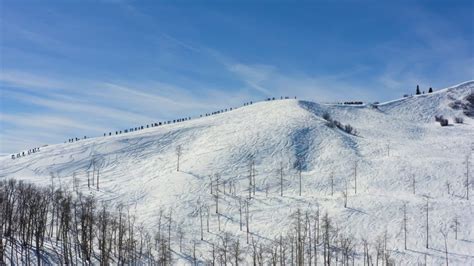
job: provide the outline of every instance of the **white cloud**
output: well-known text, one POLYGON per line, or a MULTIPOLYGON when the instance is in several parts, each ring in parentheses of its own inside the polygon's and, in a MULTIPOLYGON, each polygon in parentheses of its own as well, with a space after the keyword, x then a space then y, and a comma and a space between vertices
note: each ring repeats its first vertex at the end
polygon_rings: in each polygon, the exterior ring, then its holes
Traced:
POLYGON ((64 132, 72 130, 81 130, 86 131, 101 132, 103 127, 95 125, 84 123, 77 119, 72 119, 68 117, 59 115, 49 114, 35 114, 27 113, 19 114, 11 115, 13 114, 0 113, 0 122, 14 125, 17 128, 21 128, 22 130, 43 131, 47 131, 53 128, 60 132, 64 132))
POLYGON ((0 82, 4 83, 11 86, 34 90, 43 89, 55 89, 62 88, 67 85, 56 80, 52 79, 39 75, 29 73, 20 71, 12 71, 2 70, 0 73, 0 82))

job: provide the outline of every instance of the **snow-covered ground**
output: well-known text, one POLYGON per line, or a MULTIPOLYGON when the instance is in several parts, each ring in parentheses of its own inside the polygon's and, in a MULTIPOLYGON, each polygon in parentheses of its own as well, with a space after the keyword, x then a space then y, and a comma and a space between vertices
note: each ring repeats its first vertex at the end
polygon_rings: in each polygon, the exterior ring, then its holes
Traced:
MULTIPOLYGON (((249 194, 249 162, 254 160, 256 173, 256 193, 249 205, 251 233, 256 238, 273 239, 291 224, 290 214, 297 209, 317 209, 329 213, 341 231, 360 239, 374 240, 387 233, 392 257, 401 265, 424 263, 426 253, 428 265, 444 264, 444 239, 440 230, 453 224, 453 218, 458 217, 460 223, 457 241, 451 228, 448 235, 449 260, 451 265, 474 265, 474 207, 472 199, 466 200, 466 156, 472 155, 474 147, 474 119, 465 116, 462 110, 451 109, 450 104, 474 92, 474 82, 467 82, 435 93, 405 98, 377 105, 350 106, 321 104, 293 99, 261 102, 216 115, 115 136, 100 137, 69 143, 51 145, 41 148, 40 152, 13 160, 9 157, 0 157, 0 178, 14 178, 42 185, 53 185, 71 188, 73 175, 79 178, 81 189, 113 204, 124 203, 148 229, 153 230, 159 208, 172 209, 174 219, 182 222, 188 235, 200 239, 198 208, 202 205, 214 208, 215 200, 210 193, 210 179, 219 173, 222 191, 224 182, 235 185, 236 193, 220 193, 221 231, 227 231, 245 240, 245 231, 239 229, 239 196, 244 200, 249 194), (328 127, 322 116, 326 112, 340 123, 353 125, 359 136, 350 135, 339 129, 328 127), (87 188, 87 173, 92 170, 92 160, 100 172, 100 190, 87 188), (408 233, 408 250, 403 247, 402 206, 407 203, 408 233), (429 199, 430 248, 425 248, 425 198, 429 199), (450 126, 442 127, 434 119, 434 115, 443 115, 450 120, 450 126), (298 161, 302 164, 302 195, 299 197, 299 176, 294 164, 298 161), (176 170, 178 145, 182 147, 180 171, 176 170), (283 165, 284 195, 280 196, 280 169, 283 165), (345 209, 343 194, 347 183, 348 189, 348 205, 345 209), (454 116, 465 118, 463 124, 453 124, 454 116), (331 176, 334 176, 334 195, 331 195, 331 176), (451 194, 447 194, 447 181, 451 187, 451 194), (355 176, 357 180, 357 193, 355 193, 355 176), (353 171, 357 163, 357 175, 353 171)), ((211 218, 211 232, 219 231, 214 212, 211 218)), ((206 234, 208 240, 217 234, 206 234)))

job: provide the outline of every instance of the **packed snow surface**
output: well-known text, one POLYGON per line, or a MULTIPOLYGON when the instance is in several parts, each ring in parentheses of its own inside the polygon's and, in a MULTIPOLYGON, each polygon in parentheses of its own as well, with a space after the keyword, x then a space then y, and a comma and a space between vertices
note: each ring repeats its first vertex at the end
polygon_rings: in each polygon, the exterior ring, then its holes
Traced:
MULTIPOLYGON (((358 239, 374 240, 386 233, 393 258, 402 265, 422 263, 428 253, 428 264, 437 265, 444 263, 444 239, 440 231, 444 227, 450 228, 456 216, 460 223, 457 241, 451 228, 447 239, 450 263, 454 265, 474 265, 474 218, 473 199, 466 200, 466 157, 472 154, 474 138, 474 120, 464 115, 462 110, 451 108, 450 104, 457 100, 461 101, 474 92, 474 82, 467 82, 434 93, 408 97, 376 105, 347 106, 289 99, 260 102, 215 115, 114 136, 100 137, 43 147, 39 152, 16 159, 0 157, 0 179, 14 178, 42 185, 51 185, 72 188, 73 174, 79 179, 82 191, 112 205, 121 203, 129 207, 140 223, 152 230, 160 208, 173 211, 173 219, 182 222, 188 235, 200 239, 198 208, 204 206, 214 209, 215 200, 210 193, 211 178, 220 175, 220 194, 221 230, 245 238, 245 232, 239 230, 239 197, 245 200, 249 193, 249 162, 254 161, 256 173, 256 192, 249 204, 251 233, 255 237, 272 239, 288 228, 292 220, 288 217, 297 209, 317 209, 329 213, 340 229, 358 239), (352 125, 357 131, 357 136, 349 134, 335 127, 330 127, 322 115, 327 112, 333 120, 352 125), (87 188, 87 175, 91 173, 94 163, 100 174, 100 189, 87 188), (408 251, 403 248, 402 207, 407 203, 408 231, 408 251), (428 199, 430 215, 430 249, 425 248, 425 206, 428 199), (442 127, 434 119, 434 115, 442 115, 450 120, 450 126, 442 127), (299 174, 297 166, 302 169, 302 195, 299 197, 299 174), (227 188, 235 185, 236 195, 223 192, 225 182, 227 188), (176 148, 183 147, 178 172, 176 148), (344 207, 343 191, 348 186, 348 207, 344 207), (280 196, 280 170, 283 166, 283 196, 280 196), (453 117, 463 117, 464 124, 454 124, 453 117), (334 176, 334 194, 331 195, 331 176, 334 176), (451 187, 448 195, 447 182, 451 187)), ((217 232, 217 220, 213 212, 211 219, 211 232, 217 232)))

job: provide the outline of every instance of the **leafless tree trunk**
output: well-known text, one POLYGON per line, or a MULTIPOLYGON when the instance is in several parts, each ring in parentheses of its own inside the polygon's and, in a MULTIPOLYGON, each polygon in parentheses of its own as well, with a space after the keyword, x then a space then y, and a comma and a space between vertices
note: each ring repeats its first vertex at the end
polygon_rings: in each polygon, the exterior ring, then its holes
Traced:
POLYGON ((356 195, 357 193, 357 170, 358 164, 356 160, 354 163, 354 191, 356 195))
POLYGON ((248 199, 251 199, 252 197, 252 182, 253 176, 252 178, 253 170, 253 162, 251 161, 249 165, 249 177, 248 175, 249 181, 249 189, 248 187, 249 194, 248 199))
POLYGON ((168 260, 171 261, 171 232, 172 216, 172 209, 170 209, 169 217, 168 230, 168 260))
POLYGON ((221 255, 221 263, 223 263, 223 265, 227 265, 230 241, 231 241, 231 237, 229 233, 227 232, 225 232, 223 236, 220 236, 221 242, 221 246, 219 250, 219 252, 221 255))
POLYGON ((390 157, 390 150, 391 146, 390 148, 390 142, 388 142, 387 145, 387 156, 390 157))
POLYGON ((256 192, 256 175, 255 162, 252 162, 252 175, 253 183, 252 181, 253 185, 253 196, 255 196, 256 192))
POLYGON ((247 245, 249 242, 249 202, 250 201, 246 200, 246 231, 247 241, 247 245))
POLYGON ((280 166, 280 196, 284 197, 283 196, 283 164, 281 161, 280 166))
POLYGON ((449 264, 448 255, 448 248, 447 244, 448 232, 447 228, 444 225, 443 227, 445 228, 441 228, 440 231, 443 237, 444 241, 445 250, 445 254, 446 266, 450 265, 449 264))
POLYGON ((456 241, 457 240, 458 230, 459 223, 458 218, 456 215, 453 220, 453 224, 455 236, 456 241))
POLYGON ((344 207, 347 208, 347 204, 348 190, 348 186, 347 181, 346 179, 345 186, 345 191, 341 192, 343 193, 344 201, 344 207))
POLYGON ((99 177, 100 167, 97 167, 97 190, 99 190, 99 177))
POLYGON ((405 251, 407 248, 407 209, 406 202, 403 206, 403 222, 404 238, 404 245, 405 251))
POLYGON ((199 211, 200 221, 200 225, 201 233, 200 231, 201 235, 201 240, 203 240, 203 225, 202 210, 202 206, 200 206, 199 211))
POLYGON ((469 189, 470 185, 469 174, 470 156, 468 155, 467 154, 465 163, 466 165, 466 179, 465 183, 466 193, 466 199, 469 200, 469 189))
POLYGON ((302 171, 300 166, 298 170, 299 176, 299 196, 303 195, 302 194, 302 171))
POLYGON ((210 210, 209 206, 206 207, 207 219, 207 223, 206 221, 207 227, 207 231, 209 234, 210 230, 209 226, 210 214, 210 210))
POLYGON ((95 174, 96 170, 95 165, 95 159, 92 159, 91 163, 92 169, 92 186, 95 186, 95 174))
POLYGON ((210 194, 213 195, 213 179, 211 175, 209 175, 210 183, 210 194))
POLYGON ((242 257, 242 250, 241 248, 239 239, 237 238, 236 240, 232 242, 231 247, 232 254, 234 258, 234 265, 239 265, 239 264, 242 260, 241 255, 242 257))
POLYGON ((193 241, 193 265, 197 265, 196 250, 196 241, 193 241))
POLYGON ((425 209, 426 213, 426 247, 428 250, 429 246, 429 200, 427 196, 426 199, 426 205, 425 209))
POLYGON ((450 184, 449 180, 446 181, 447 192, 448 196, 451 195, 450 189, 451 187, 451 182, 450 184))
POLYGON ((331 260, 330 253, 330 247, 331 233, 332 227, 330 218, 329 218, 327 213, 326 212, 322 220, 323 234, 323 244, 324 248, 323 249, 324 265, 330 265, 331 260))
POLYGON ((181 158, 182 153, 182 149, 181 145, 179 145, 176 147, 177 163, 177 170, 179 173, 180 156, 181 158))
POLYGON ((239 221, 240 231, 242 231, 242 201, 240 197, 240 195, 238 199, 239 203, 239 221))
POLYGON ((183 242, 184 236, 184 232, 182 227, 181 224, 178 228, 178 232, 176 233, 178 233, 179 243, 179 249, 181 253, 182 251, 183 242))
POLYGON ((334 194, 334 173, 332 172, 330 176, 331 188, 331 196, 335 195, 334 194))
POLYGON ((219 214, 219 206, 218 208, 219 200, 219 181, 220 175, 218 174, 215 175, 216 179, 216 191, 215 195, 216 207, 216 214, 219 214))

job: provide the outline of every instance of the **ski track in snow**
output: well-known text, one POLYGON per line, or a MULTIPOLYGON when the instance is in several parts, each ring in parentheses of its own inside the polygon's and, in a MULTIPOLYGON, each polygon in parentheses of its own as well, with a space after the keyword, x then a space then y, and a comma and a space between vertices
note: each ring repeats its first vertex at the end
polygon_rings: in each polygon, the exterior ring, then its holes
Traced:
MULTIPOLYGON (((375 240, 386 232, 389 237, 389 246, 396 261, 402 264, 415 265, 424 261, 425 253, 429 254, 429 265, 444 264, 444 241, 438 230, 458 215, 461 225, 457 241, 451 231, 448 241, 451 265, 474 265, 473 204, 464 198, 465 156, 473 153, 474 120, 464 116, 465 123, 442 127, 434 121, 434 115, 442 114, 452 122, 454 116, 463 116, 461 110, 453 110, 447 105, 455 99, 461 99, 474 90, 474 82, 467 82, 435 93, 405 98, 381 104, 376 109, 368 105, 360 106, 325 105, 306 101, 284 100, 257 103, 221 114, 114 136, 99 137, 75 142, 42 147, 40 152, 13 160, 8 157, 0 157, 0 178, 15 178, 42 185, 52 185, 71 188, 73 172, 79 178, 82 192, 96 195, 100 200, 112 205, 121 203, 129 207, 139 221, 152 230, 159 208, 172 209, 174 218, 183 224, 188 234, 199 238, 199 215, 197 211, 201 203, 210 207, 211 213, 211 232, 217 233, 217 217, 213 214, 215 200, 210 194, 210 177, 220 173, 222 182, 235 182, 238 196, 244 199, 248 194, 249 157, 254 159, 256 172, 256 194, 249 204, 252 236, 272 240, 291 224, 290 214, 299 208, 315 210, 319 206, 322 212, 327 211, 342 231, 361 239, 375 240), (359 132, 359 136, 352 136, 336 128, 328 128, 322 116, 325 111, 343 124, 350 124, 359 132), (425 196, 430 198, 430 249, 425 248, 424 214, 425 196), (100 189, 87 189, 87 172, 92 170, 92 160, 100 170, 100 189), (409 251, 403 249, 402 214, 401 208, 405 202, 408 209, 409 251), (298 172, 293 168, 298 158, 302 160, 303 196, 299 196, 298 172), (279 164, 284 165, 284 197, 280 196, 279 164), (180 144, 183 149, 179 172, 176 171, 176 148, 180 144), (348 208, 344 208, 342 193, 348 182, 348 208), (354 193, 354 165, 357 161, 357 194, 354 193), (332 197, 329 178, 333 172, 335 193, 332 197), (454 195, 446 195, 446 183, 449 179, 454 195), (416 182, 416 194, 412 193, 411 181, 414 175, 416 182)), ((219 205, 223 230, 245 239, 245 233, 239 230, 239 197, 221 193, 219 205)))

